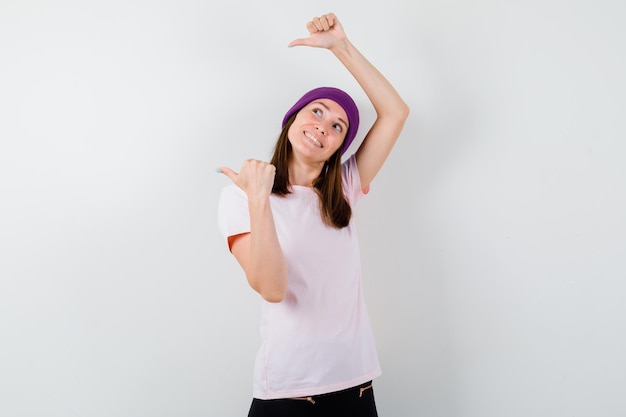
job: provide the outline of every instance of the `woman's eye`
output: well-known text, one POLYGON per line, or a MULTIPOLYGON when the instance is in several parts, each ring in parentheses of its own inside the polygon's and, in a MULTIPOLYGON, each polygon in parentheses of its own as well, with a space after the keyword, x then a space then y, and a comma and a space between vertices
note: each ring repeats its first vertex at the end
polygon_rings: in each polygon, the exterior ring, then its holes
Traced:
POLYGON ((337 124, 336 123, 333 127, 337 132, 341 132, 342 130, 342 129, 341 125, 337 124))
POLYGON ((321 115, 322 113, 321 109, 314 109, 313 112, 314 113, 318 115, 321 115))

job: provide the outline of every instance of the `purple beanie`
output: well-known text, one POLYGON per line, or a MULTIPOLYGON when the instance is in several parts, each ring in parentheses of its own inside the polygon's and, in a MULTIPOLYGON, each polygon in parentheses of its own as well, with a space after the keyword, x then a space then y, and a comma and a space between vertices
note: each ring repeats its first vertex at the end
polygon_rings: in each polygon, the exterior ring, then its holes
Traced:
POLYGON ((356 136, 359 124, 359 111, 353 99, 346 93, 339 89, 331 87, 321 87, 312 90, 304 94, 288 111, 283 118, 282 127, 284 128, 289 118, 311 102, 317 99, 323 98, 333 100, 343 108, 347 115, 349 125, 341 150, 341 154, 345 153, 356 136))

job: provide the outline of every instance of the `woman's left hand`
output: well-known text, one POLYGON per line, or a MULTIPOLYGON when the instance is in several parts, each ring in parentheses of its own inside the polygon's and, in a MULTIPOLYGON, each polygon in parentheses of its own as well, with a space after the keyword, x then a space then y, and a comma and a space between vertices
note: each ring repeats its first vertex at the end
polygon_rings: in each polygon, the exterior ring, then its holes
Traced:
POLYGON ((308 38, 302 38, 292 41, 288 46, 305 46, 331 49, 346 39, 346 36, 342 26, 337 18, 332 12, 312 19, 311 21, 307 23, 307 29, 310 35, 308 38))

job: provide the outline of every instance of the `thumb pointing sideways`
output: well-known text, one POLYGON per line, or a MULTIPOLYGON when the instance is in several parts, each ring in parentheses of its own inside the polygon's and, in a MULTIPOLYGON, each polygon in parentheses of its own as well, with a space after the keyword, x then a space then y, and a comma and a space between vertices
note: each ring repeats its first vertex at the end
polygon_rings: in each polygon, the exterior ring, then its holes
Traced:
POLYGON ((288 44, 288 47, 301 46, 313 46, 312 42, 310 38, 300 38, 294 40, 288 44))
POLYGON ((238 176, 238 173, 227 167, 220 167, 215 170, 217 173, 221 173, 225 175, 230 178, 235 183, 238 176))

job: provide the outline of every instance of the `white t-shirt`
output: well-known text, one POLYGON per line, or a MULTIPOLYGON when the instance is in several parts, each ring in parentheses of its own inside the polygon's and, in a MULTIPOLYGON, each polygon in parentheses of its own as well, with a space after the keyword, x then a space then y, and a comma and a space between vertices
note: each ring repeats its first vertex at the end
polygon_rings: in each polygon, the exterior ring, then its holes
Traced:
MULTIPOLYGON (((365 305, 362 285, 360 252, 354 221, 340 230, 323 224, 319 210, 319 197, 312 188, 292 185, 292 193, 284 197, 272 195, 270 201, 279 241, 286 260, 288 271, 288 288, 284 300, 279 303, 262 302, 262 313, 260 323, 261 345, 256 358, 253 389, 253 397, 260 399, 274 399, 316 395, 346 389, 373 379, 381 374, 373 335, 365 305)), ((249 215, 246 193, 231 183, 222 190, 218 211, 220 229, 225 238, 250 231, 249 215)), ((345 194, 352 207, 363 196, 355 156, 353 155, 342 164, 342 177, 345 194)))

